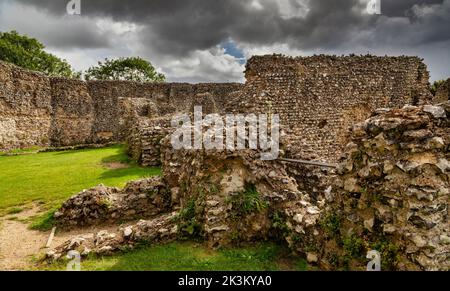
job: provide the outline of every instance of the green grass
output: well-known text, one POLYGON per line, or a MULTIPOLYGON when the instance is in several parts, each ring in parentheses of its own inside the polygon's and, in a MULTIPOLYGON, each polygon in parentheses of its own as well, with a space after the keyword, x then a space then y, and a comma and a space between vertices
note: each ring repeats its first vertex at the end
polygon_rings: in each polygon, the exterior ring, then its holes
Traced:
POLYGON ((28 204, 32 202, 38 202, 44 209, 53 210, 61 204, 66 199, 82 190, 95 186, 102 183, 108 186, 123 187, 127 181, 160 174, 160 168, 143 168, 129 161, 123 146, 118 145, 106 148, 56 152, 51 152, 14 156, 0 156, 0 212, 4 214, 11 208, 28 204), (108 169, 103 163, 116 162, 128 163, 130 167, 118 169, 108 169))
MULTIPOLYGON (((177 242, 169 244, 141 247, 140 249, 124 253, 111 257, 91 257, 81 263, 82 270, 90 271, 109 270, 135 271, 139 270, 178 271, 266 271, 295 270, 302 271, 307 270, 307 265, 304 260, 292 259, 287 259, 287 250, 280 246, 270 243, 259 243, 252 246, 236 248, 231 248, 216 250, 212 250, 199 244, 191 242, 177 242)), ((61 263, 56 265, 45 265, 37 268, 41 270, 65 270, 65 264, 61 263)))
POLYGON ((16 214, 23 212, 24 209, 20 207, 14 207, 9 209, 8 209, 6 213, 7 214, 9 215, 16 214))
MULTIPOLYGON (((125 153, 123 146, 112 146, 112 147, 59 152, 51 152, 13 156, 0 156, 0 214, 17 214, 30 207, 30 202, 38 203, 45 211, 27 220, 34 229, 46 230, 51 228, 53 223, 53 212, 63 201, 82 190, 102 183, 108 186, 123 187, 127 181, 160 174, 160 168, 143 168, 131 162, 125 153), (104 163, 117 162, 130 164, 128 168, 114 169, 108 169, 104 163)), ((231 270, 242 271, 249 270, 253 271, 274 270, 306 270, 308 266, 304 260, 293 258, 285 248, 273 243, 258 243, 252 246, 216 250, 212 250, 200 244, 192 242, 177 242, 164 245, 143 246, 133 251, 128 251, 109 257, 91 257, 82 262, 82 270, 196 270, 231 270)), ((36 264, 35 270, 65 270, 65 262, 51 265, 36 264)))

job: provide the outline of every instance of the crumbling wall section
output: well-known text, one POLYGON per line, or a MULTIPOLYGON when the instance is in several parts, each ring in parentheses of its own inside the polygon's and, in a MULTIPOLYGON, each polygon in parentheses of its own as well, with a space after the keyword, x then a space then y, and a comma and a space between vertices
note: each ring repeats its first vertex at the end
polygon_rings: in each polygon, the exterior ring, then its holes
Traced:
POLYGON ((52 125, 50 133, 51 144, 58 146, 68 146, 73 145, 88 144, 92 142, 91 138, 95 116, 94 104, 85 82, 78 80, 71 80, 60 78, 52 78, 50 80, 52 87, 51 98, 52 96, 52 112, 51 117, 52 121, 52 125))
POLYGON ((334 56, 319 56, 291 58, 279 55, 253 57, 247 62, 246 73, 246 84, 240 95, 232 99, 228 109, 237 111, 275 113, 280 114, 282 126, 291 137, 290 155, 294 157, 299 156, 305 158, 322 159, 331 161, 337 160, 348 138, 347 131, 348 127, 369 117, 372 111, 377 108, 397 108, 407 104, 424 104, 430 102, 432 97, 428 88, 428 73, 422 60, 416 57, 334 56))
POLYGON ((450 139, 450 102, 434 106, 428 105, 420 107, 410 106, 400 109, 378 111, 375 115, 363 123, 354 126, 351 141, 347 146, 332 199, 327 203, 331 210, 326 223, 330 239, 324 249, 328 250, 328 255, 348 259, 342 264, 364 264, 367 251, 376 250, 380 252, 383 270, 391 269, 412 270, 450 270, 450 260, 449 208, 450 202, 450 157, 449 153, 450 139), (343 252, 329 252, 342 245, 343 252))
POLYGON ((91 143, 104 143, 124 141, 127 137, 134 115, 125 109, 126 104, 141 103, 138 116, 153 118, 167 117, 179 113, 192 112, 194 105, 202 105, 205 113, 256 113, 260 112, 280 114, 283 129, 288 136, 287 156, 295 158, 320 159, 330 161, 336 161, 348 139, 348 127, 369 117, 374 108, 397 108, 407 104, 427 104, 432 98, 428 88, 428 73, 421 59, 416 57, 332 56, 321 56, 291 58, 279 55, 252 57, 247 63, 246 84, 233 84, 140 83, 121 81, 91 81, 87 82, 48 77, 2 63, 0 67, 2 82, 0 105, 3 110, 0 114, 0 145, 2 150, 36 145, 43 146, 60 146, 91 143), (140 100, 134 103, 128 100, 140 100))
POLYGON ((8 150, 33 146, 46 146, 50 145, 50 130, 52 122, 52 106, 51 93, 52 89, 50 80, 42 74, 18 69, 15 66, 0 62, 0 149, 4 150, 8 150))

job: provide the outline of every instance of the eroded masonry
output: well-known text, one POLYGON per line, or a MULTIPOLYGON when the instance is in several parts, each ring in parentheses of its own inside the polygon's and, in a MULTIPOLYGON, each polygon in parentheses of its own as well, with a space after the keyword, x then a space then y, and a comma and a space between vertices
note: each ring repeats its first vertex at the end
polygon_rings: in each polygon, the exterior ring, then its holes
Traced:
MULTIPOLYGON (((134 155, 138 157, 145 151, 146 144, 155 144, 151 141, 158 132, 159 127, 167 127, 168 122, 175 113, 192 111, 194 105, 202 105, 204 113, 260 112, 280 114, 283 129, 288 136, 285 140, 289 143, 289 154, 294 157, 336 160, 346 142, 347 128, 356 122, 366 120, 375 108, 396 108, 407 104, 418 105, 428 103, 432 98, 428 88, 428 73, 421 59, 414 57, 393 57, 349 56, 345 57, 317 56, 302 58, 292 58, 275 55, 250 58, 245 74, 247 80, 245 84, 142 84, 129 82, 97 81, 86 82, 57 78, 50 78, 37 73, 27 71, 0 62, 0 149, 5 150, 35 146, 62 146, 125 141, 128 137, 134 145, 134 155), (146 118, 135 128, 138 117, 146 118), (127 136, 132 128, 138 136, 127 136), (151 135, 144 131, 154 131, 151 135)), ((151 153, 148 164, 154 163, 151 153)))

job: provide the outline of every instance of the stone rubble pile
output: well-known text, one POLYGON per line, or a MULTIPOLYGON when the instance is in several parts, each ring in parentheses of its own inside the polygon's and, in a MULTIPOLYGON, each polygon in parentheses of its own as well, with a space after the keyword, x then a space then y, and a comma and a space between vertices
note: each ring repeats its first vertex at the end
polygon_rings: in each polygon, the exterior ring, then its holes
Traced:
POLYGON ((65 229, 126 221, 148 217, 152 217, 168 210, 170 206, 170 193, 168 193, 160 177, 155 177, 138 181, 129 182, 123 190, 111 187, 106 187, 102 185, 83 191, 66 201, 58 211, 54 215, 57 225, 65 229))
POLYGON ((77 251, 83 257, 93 254, 102 255, 110 255, 115 252, 130 249, 141 243, 145 242, 149 243, 168 242, 177 239, 177 226, 174 219, 178 213, 170 213, 161 215, 149 220, 141 220, 137 223, 123 226, 114 231, 109 231, 103 230, 96 233, 89 233, 75 237, 52 250, 47 253, 45 259, 50 262, 60 260, 71 251, 77 251))

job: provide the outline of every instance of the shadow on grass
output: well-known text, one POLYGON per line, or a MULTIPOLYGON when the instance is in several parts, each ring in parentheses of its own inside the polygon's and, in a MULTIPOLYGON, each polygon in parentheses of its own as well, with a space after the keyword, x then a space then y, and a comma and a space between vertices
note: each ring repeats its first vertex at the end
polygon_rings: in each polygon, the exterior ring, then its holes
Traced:
POLYGON ((141 176, 144 178, 160 175, 161 173, 161 169, 159 168, 147 168, 135 166, 130 166, 129 168, 113 169, 111 169, 101 174, 100 178, 103 179, 110 179, 119 178, 127 176, 141 176))
POLYGON ((202 245, 191 242, 176 242, 163 245, 143 246, 137 250, 126 252, 117 257, 115 264, 106 268, 107 270, 114 271, 122 270, 129 271, 145 270, 154 271, 269 271, 292 270, 303 271, 307 270, 307 264, 301 259, 288 256, 288 250, 284 247, 271 242, 257 243, 251 246, 228 248, 217 250, 212 250, 202 245))

